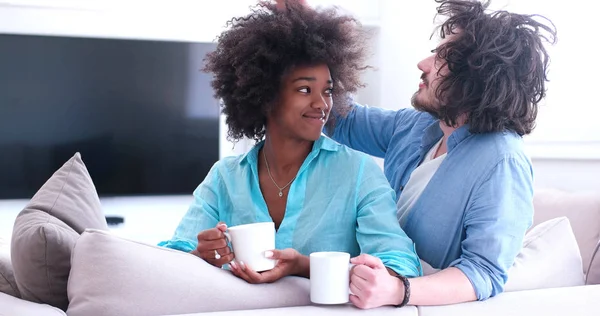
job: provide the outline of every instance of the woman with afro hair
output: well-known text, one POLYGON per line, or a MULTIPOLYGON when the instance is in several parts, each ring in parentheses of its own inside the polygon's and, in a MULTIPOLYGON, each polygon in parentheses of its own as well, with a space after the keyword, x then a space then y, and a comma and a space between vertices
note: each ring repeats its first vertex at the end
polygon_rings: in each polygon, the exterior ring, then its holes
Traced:
MULTIPOLYGON (((193 194, 195 199, 170 241, 162 242, 162 246, 189 252, 218 268, 228 264, 233 274, 251 283, 273 282, 288 275, 309 277, 309 254, 320 251, 339 251, 351 253, 352 258, 366 252, 380 260, 386 268, 375 270, 359 265, 352 269, 350 290, 357 296, 363 295, 361 289, 391 274, 402 279, 421 275, 421 267, 412 242, 401 229, 396 218, 395 194, 378 165, 368 156, 336 142, 321 134, 334 107, 339 114, 349 105, 350 95, 361 87, 360 74, 365 68, 366 51, 364 34, 359 23, 353 17, 344 15, 334 9, 310 9, 295 2, 287 2, 282 8, 264 1, 248 15, 230 20, 228 29, 221 34, 215 51, 207 55, 205 71, 214 74, 212 84, 217 98, 221 99, 230 139, 239 140, 245 137, 256 140, 256 145, 246 154, 219 160, 193 194), (264 255, 277 260, 276 268, 265 272, 256 272, 249 266, 236 262, 223 234, 227 227, 257 222, 274 222, 276 229, 276 248, 264 255)), ((380 297, 383 306, 390 297, 380 297)))

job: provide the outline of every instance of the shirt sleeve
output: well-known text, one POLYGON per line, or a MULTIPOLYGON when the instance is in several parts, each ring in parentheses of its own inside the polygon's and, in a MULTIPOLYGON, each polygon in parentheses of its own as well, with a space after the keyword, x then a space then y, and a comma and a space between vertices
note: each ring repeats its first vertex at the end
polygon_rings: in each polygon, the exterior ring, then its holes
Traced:
POLYGON ((461 244, 462 256, 450 264, 463 272, 472 283, 478 300, 483 300, 501 293, 507 280, 507 274, 521 248, 526 230, 531 226, 533 215, 533 177, 530 163, 516 158, 504 158, 495 167, 490 174, 475 191, 473 198, 465 214, 465 223, 466 237, 461 244))
POLYGON ((197 238, 197 234, 202 231, 215 227, 219 221, 218 203, 218 199, 221 182, 218 171, 218 161, 211 169, 202 183, 197 188, 194 192, 194 200, 178 226, 173 236, 170 240, 161 242, 157 245, 169 248, 189 252, 195 249, 198 243, 197 238))
POLYGON ((415 251, 414 244, 401 228, 396 217, 395 193, 391 188, 378 165, 369 157, 365 156, 361 172, 357 198, 358 211, 357 216, 357 240, 362 253, 370 254, 381 259, 384 265, 399 274, 409 277, 420 276, 422 271, 419 259, 415 251))

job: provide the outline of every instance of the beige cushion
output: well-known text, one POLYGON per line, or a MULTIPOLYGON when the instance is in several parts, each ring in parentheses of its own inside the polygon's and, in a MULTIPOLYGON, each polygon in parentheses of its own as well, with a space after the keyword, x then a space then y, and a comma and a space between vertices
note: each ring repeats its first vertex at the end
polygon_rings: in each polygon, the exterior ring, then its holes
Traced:
POLYGON ((588 270, 588 274, 586 276, 586 284, 589 285, 600 284, 600 241, 597 245, 592 257, 588 270))
POLYGON ((68 294, 70 302, 67 312, 68 316, 107 315, 167 315, 216 311, 299 306, 309 304, 309 279, 294 277, 285 278, 273 284, 252 285, 234 276, 228 271, 216 268, 191 254, 132 241, 99 230, 86 230, 78 240, 73 252, 71 273, 68 286, 68 294))
POLYGON ((14 276, 10 254, 10 244, 0 237, 0 293, 4 293, 16 297, 20 297, 20 296, 14 276))
POLYGON ((13 316, 67 316, 64 312, 57 308, 44 304, 35 303, 23 300, 6 294, 0 293, 0 315, 13 316))
POLYGON ((48 304, 66 310, 68 303, 66 290, 70 267, 70 260, 71 252, 79 235, 75 231, 59 220, 42 211, 30 210, 25 210, 16 218, 12 246, 12 258, 16 280, 22 298, 32 302, 48 304))
POLYGON ((580 192, 574 193, 556 190, 536 190, 534 197, 534 204, 535 210, 533 226, 551 219, 564 216, 568 217, 581 253, 584 271, 585 274, 591 261, 592 254, 600 238, 600 193, 584 192, 580 192))
POLYGON ((576 286, 585 284, 581 258, 578 246, 567 218, 561 217, 547 221, 536 226, 527 233, 524 239, 523 246, 508 274, 508 280, 505 286, 505 292, 546 288, 576 286))
POLYGON ((503 293, 497 296, 484 301, 472 302, 460 304, 441 306, 419 307, 419 316, 448 316, 483 315, 487 316, 528 315, 559 315, 598 316, 600 308, 600 285, 596 286, 585 286, 566 288, 559 288, 503 293))
POLYGON ((38 191, 24 209, 17 217, 13 230, 11 249, 12 261, 16 282, 22 298, 33 302, 46 303, 64 310, 68 304, 66 292, 66 285, 70 269, 70 261, 71 251, 80 232, 87 228, 107 229, 106 223, 95 188, 78 152, 58 170, 38 191))

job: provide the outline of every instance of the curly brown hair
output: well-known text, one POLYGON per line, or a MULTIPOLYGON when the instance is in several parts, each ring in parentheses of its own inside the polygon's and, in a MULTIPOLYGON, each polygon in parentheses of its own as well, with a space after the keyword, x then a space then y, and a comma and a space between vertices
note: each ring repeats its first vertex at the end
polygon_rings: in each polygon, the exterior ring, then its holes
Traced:
POLYGON ((366 58, 365 33, 358 21, 352 16, 341 14, 337 8, 315 9, 304 6, 294 1, 286 1, 284 9, 278 9, 275 4, 264 2, 252 8, 252 12, 247 16, 234 18, 227 23, 228 29, 219 36, 216 50, 206 55, 204 71, 213 74, 212 86, 215 92, 215 97, 222 100, 221 106, 228 126, 228 139, 236 141, 246 137, 259 141, 264 137, 267 114, 271 111, 279 95, 282 79, 287 72, 298 66, 306 66, 326 64, 329 68, 334 83, 333 104, 336 113, 346 113, 349 106, 349 96, 363 86, 360 77, 361 71, 367 68, 364 64, 366 58))
POLYGON ((439 28, 441 38, 451 34, 457 34, 456 38, 437 49, 437 58, 448 66, 449 73, 441 79, 436 95, 441 102, 439 117, 448 125, 455 126, 459 117, 466 113, 471 133, 481 133, 511 130, 522 136, 531 133, 535 125, 539 102, 545 97, 549 57, 543 42, 556 42, 556 28, 549 19, 538 15, 523 15, 504 11, 486 12, 490 2, 484 2, 464 0, 435 0, 440 3, 437 14, 449 17, 439 28))

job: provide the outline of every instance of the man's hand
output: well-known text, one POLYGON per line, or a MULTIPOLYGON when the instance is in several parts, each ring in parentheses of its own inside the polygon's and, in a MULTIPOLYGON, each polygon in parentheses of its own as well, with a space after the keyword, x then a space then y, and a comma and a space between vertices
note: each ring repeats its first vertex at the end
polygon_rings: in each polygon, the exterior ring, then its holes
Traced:
POLYGON ((359 256, 351 259, 351 263, 355 264, 351 271, 350 280, 350 290, 354 293, 350 296, 350 300, 357 308, 366 309, 387 305, 397 305, 401 303, 404 296, 404 286, 401 280, 396 277, 390 275, 390 274, 379 258, 365 254, 359 256))
POLYGON ((286 276, 293 275, 305 276, 308 277, 309 265, 309 258, 300 254, 294 249, 289 248, 284 250, 274 250, 264 253, 266 257, 277 260, 276 266, 271 270, 263 272, 256 272, 249 266, 242 262, 231 262, 230 265, 233 274, 245 280, 249 283, 255 284, 264 283, 272 283, 286 276))
POLYGON ((298 3, 302 5, 308 6, 308 3, 305 1, 307 0, 276 0, 276 4, 279 10, 284 9, 285 9, 286 5, 284 4, 287 2, 294 2, 298 3))
POLYGON ((201 258, 210 264, 216 267, 219 267, 230 262, 234 259, 234 255, 228 245, 224 233, 227 229, 227 225, 221 222, 214 228, 202 231, 197 235, 198 243, 197 248, 191 252, 193 254, 201 258))

